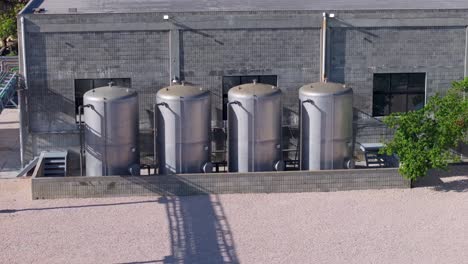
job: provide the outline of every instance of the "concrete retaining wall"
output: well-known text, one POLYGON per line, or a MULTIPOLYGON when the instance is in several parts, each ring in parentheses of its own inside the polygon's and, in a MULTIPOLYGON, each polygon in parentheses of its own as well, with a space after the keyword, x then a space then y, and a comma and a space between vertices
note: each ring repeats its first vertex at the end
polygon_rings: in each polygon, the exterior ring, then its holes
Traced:
POLYGON ((400 176, 397 169, 365 169, 361 170, 306 171, 249 173, 191 174, 175 175, 127 177, 121 176, 91 177, 32 178, 32 199, 79 198, 135 196, 164 195, 176 195, 181 196, 207 194, 246 193, 286 193, 309 192, 323 192, 370 189, 410 188, 410 182, 400 176))

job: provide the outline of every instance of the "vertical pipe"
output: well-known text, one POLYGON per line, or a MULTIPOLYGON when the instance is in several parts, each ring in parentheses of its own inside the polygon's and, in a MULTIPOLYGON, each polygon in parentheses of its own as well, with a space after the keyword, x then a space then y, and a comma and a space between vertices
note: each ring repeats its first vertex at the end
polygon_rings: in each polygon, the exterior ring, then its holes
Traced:
POLYGON ((179 80, 180 78, 180 31, 177 29, 171 29, 169 32, 169 46, 170 52, 169 50, 170 60, 170 68, 169 66, 170 72, 170 84, 168 85, 172 85, 173 80, 179 80))
MULTIPOLYGON (((225 124, 226 129, 225 131, 227 135, 226 146, 225 145, 226 153, 225 151, 226 157, 225 155, 226 159, 227 170, 229 173, 230 169, 230 157, 229 153, 230 149, 229 148, 230 134, 231 134, 229 129, 230 117, 230 106, 231 104, 228 99, 227 106, 227 119, 226 126, 225 124)), ((217 165, 217 171, 215 172, 218 172, 218 167, 217 165)))
POLYGON ((80 176, 83 176, 83 145, 82 128, 82 123, 81 112, 83 108, 84 107, 80 105, 78 108, 78 114, 79 122, 78 120, 79 132, 80 152, 79 154, 80 156, 80 176))
MULTIPOLYGON (((156 169, 157 161, 157 135, 156 131, 157 125, 156 126, 157 120, 157 112, 158 106, 159 105, 155 104, 153 106, 153 141, 154 139, 153 146, 153 163, 154 169, 156 169)), ((155 173, 156 175, 156 172, 155 173)))
POLYGON ((25 85, 25 89, 28 89, 27 69, 26 62, 26 49, 25 44, 26 46, 25 33, 25 25, 24 18, 22 15, 20 19, 21 27, 21 51, 22 55, 21 57, 23 66, 22 71, 23 76, 25 85))
MULTIPOLYGON (((24 151, 23 149, 25 145, 24 140, 23 130, 25 125, 23 118, 23 112, 26 111, 25 106, 26 101, 24 97, 26 93, 21 90, 23 89, 19 89, 18 92, 19 102, 19 106, 18 106, 20 114, 19 115, 20 135, 19 133, 20 143, 20 154, 21 166, 24 167, 25 163, 24 151)), ((28 89, 27 69, 26 62, 26 50, 25 46, 26 42, 25 37, 25 28, 24 17, 22 16, 20 17, 21 39, 21 59, 22 63, 20 63, 21 67, 21 72, 23 76, 25 88, 24 89, 28 89)))
POLYGON ((84 156, 83 158, 84 152, 84 148, 82 124, 82 111, 84 111, 84 108, 90 107, 92 106, 88 104, 86 105, 80 105, 78 108, 78 116, 79 120, 78 123, 79 133, 80 151, 80 176, 83 176, 83 164, 84 156))
MULTIPOLYGON (((302 147, 303 141, 303 127, 304 123, 302 117, 303 119, 303 112, 302 108, 304 107, 304 111, 307 103, 313 104, 313 101, 310 99, 304 100, 306 101, 301 101, 301 99, 299 99, 300 101, 300 122, 301 122, 299 127, 300 133, 300 143, 299 170, 302 170, 303 158, 302 154, 303 150, 303 145, 302 147)), ((309 147, 309 154, 310 152, 310 145, 309 147)), ((308 166, 309 171, 310 170, 310 166, 308 166)), ((309 160, 310 158, 310 153, 309 155, 309 160)), ((310 123, 309 121, 309 125, 310 127, 310 123)))
POLYGON ((331 148, 331 162, 332 160, 331 168, 328 169, 335 169, 334 158, 334 153, 335 141, 334 143, 335 135, 335 103, 336 97, 334 96, 332 96, 332 113, 331 128, 331 132, 329 136, 331 136, 331 144, 330 142, 331 148))
POLYGON ((299 99, 299 139, 297 143, 299 146, 299 151, 298 155, 299 163, 299 170, 302 170, 302 162, 303 158, 302 155, 303 149, 302 151, 303 137, 303 115, 303 104, 301 99, 299 99))
POLYGON ((183 173, 183 159, 182 161, 183 155, 183 129, 184 119, 183 121, 185 103, 184 101, 184 97, 181 97, 180 104, 180 108, 179 127, 179 169, 178 173, 183 173))
MULTIPOLYGON (((230 118, 230 109, 231 105, 235 104, 241 106, 241 104, 239 101, 235 101, 231 102, 228 101, 227 106, 227 121, 228 119, 227 125, 228 137, 226 146, 227 152, 227 161, 228 171, 230 171, 230 165, 229 148, 229 143, 231 135, 230 126, 229 128, 230 118)), ((234 111, 234 110, 235 109, 231 110, 234 111)))
POLYGON ((108 141, 107 134, 107 105, 106 98, 102 98, 104 99, 103 104, 103 128, 104 148, 103 155, 104 153, 103 160, 104 176, 108 176, 108 172, 107 155, 107 144, 108 146, 107 139, 108 141))
MULTIPOLYGON (((154 132, 153 130, 154 142, 153 155, 155 171, 157 166, 159 170, 158 173, 158 175, 161 171, 161 168, 158 167, 162 165, 159 163, 158 165, 158 151, 157 138, 158 134, 157 132, 158 124, 157 126, 158 120, 157 122, 158 118, 157 115, 159 111, 159 106, 163 106, 168 107, 167 103, 163 103, 165 102, 161 103, 154 104, 153 108, 154 108, 154 132)), ((156 175, 156 170, 155 173, 156 175)))
POLYGON ((256 146, 256 124, 255 122, 256 116, 257 100, 258 98, 255 94, 254 97, 253 102, 253 106, 252 125, 251 123, 252 129, 252 156, 251 160, 252 164, 252 172, 255 172, 255 164, 256 158, 255 154, 256 146))
POLYGON ((326 64, 327 44, 327 19, 328 15, 327 13, 323 13, 322 27, 321 32, 321 47, 320 64, 321 62, 320 71, 320 81, 325 83, 326 79, 326 64))
MULTIPOLYGON (((280 101, 280 122, 279 120, 280 126, 280 130, 279 147, 277 151, 278 151, 279 160, 277 161, 282 163, 282 167, 281 170, 284 171, 285 169, 284 159, 283 154, 283 114, 283 104, 282 97, 281 95, 279 99, 280 101)), ((277 171, 280 171, 280 167, 276 167, 277 171)), ((277 162, 276 160, 275 163, 277 162)))

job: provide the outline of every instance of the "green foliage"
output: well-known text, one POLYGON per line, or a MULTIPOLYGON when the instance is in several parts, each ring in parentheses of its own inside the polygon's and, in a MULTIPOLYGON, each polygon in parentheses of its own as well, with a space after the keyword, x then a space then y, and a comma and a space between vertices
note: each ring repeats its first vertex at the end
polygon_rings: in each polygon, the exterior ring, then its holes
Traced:
POLYGON ((7 13, 2 13, 4 14, 0 14, 0 37, 1 39, 5 39, 9 37, 10 36, 15 35, 16 27, 16 22, 14 17, 12 17, 7 13))
POLYGON ((384 121, 390 128, 396 129, 394 137, 390 142, 386 142, 386 146, 381 152, 389 155, 396 153, 401 161, 400 172, 405 178, 413 180, 425 176, 429 169, 437 168, 440 169, 446 169, 449 163, 460 159, 450 151, 462 142, 468 142, 467 132, 468 128, 468 102, 465 98, 468 88, 468 77, 463 80, 453 83, 452 87, 445 96, 436 95, 431 97, 424 108, 420 110, 401 114, 393 114, 385 118, 384 121))
POLYGON ((27 1, 17 0, 1 0, 0 21, 0 39, 3 43, 1 44, 6 45, 6 40, 8 37, 12 37, 16 39, 17 32, 17 28, 16 17, 17 13, 23 8, 27 1))

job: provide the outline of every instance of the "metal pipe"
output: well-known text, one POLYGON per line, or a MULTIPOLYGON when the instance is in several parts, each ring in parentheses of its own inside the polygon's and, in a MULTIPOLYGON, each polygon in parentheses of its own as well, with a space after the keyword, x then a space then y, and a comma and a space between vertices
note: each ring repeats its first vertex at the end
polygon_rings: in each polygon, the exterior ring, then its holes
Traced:
MULTIPOLYGON (((332 140, 331 144, 328 143, 330 142, 327 142, 327 146, 328 145, 334 146, 332 147, 334 148, 335 132, 334 130, 335 124, 335 102, 336 98, 335 95, 332 99, 332 110, 331 133, 332 137, 331 142, 332 140)), ((326 151, 331 151, 331 158, 332 164, 331 168, 324 168, 327 169, 334 169, 335 167, 334 153, 334 149, 326 149, 328 150, 326 151)))
MULTIPOLYGON (((257 102, 258 98, 257 95, 254 95, 253 103, 253 107, 252 124, 251 123, 252 129, 252 156, 251 160, 252 164, 252 172, 255 172, 255 153, 256 147, 255 149, 256 141, 256 129, 255 122, 257 109, 257 102)), ((255 81, 254 82, 255 84, 255 81)))
MULTIPOLYGON (((23 118, 23 113, 26 109, 24 104, 21 104, 26 102, 26 99, 24 98, 25 94, 21 89, 18 90, 19 108, 18 106, 20 114, 19 117, 19 124, 21 129, 19 134, 20 142, 20 153, 21 167, 25 166, 24 153, 23 147, 24 145, 24 139, 23 130, 25 125, 23 118)), ((21 71, 24 81, 24 85, 25 85, 24 89, 28 89, 27 82, 26 55, 25 42, 26 44, 25 37, 25 27, 24 18, 22 15, 20 19, 21 37, 21 55, 22 63, 20 62, 21 71)))
POLYGON ((179 172, 177 173, 184 173, 183 170, 183 163, 182 165, 183 159, 182 160, 184 143, 183 145, 184 136, 183 133, 184 133, 182 128, 184 123, 184 122, 183 118, 185 114, 184 112, 185 110, 184 105, 185 107, 184 97, 181 97, 180 100, 180 108, 179 127, 179 172))
POLYGON ((303 127, 302 128, 303 123, 302 118, 303 120, 303 114, 302 107, 307 103, 313 104, 315 102, 309 98, 301 103, 300 110, 300 115, 299 134, 300 132, 299 139, 299 170, 303 169, 302 168, 302 163, 303 159, 302 155, 303 141, 303 131, 302 133, 303 127))
MULTIPOLYGON (((227 102, 227 121, 228 119, 226 131, 227 133, 229 130, 230 114, 230 105, 235 104, 241 106, 241 103, 238 101, 227 102)), ((230 161, 229 154, 229 139, 230 135, 228 134, 226 146, 226 157, 228 172, 230 168, 229 165, 230 161)))
POLYGON ((154 142, 153 155, 153 159, 155 171, 155 175, 156 173, 156 168, 158 168, 159 169, 157 157, 157 114, 159 107, 159 106, 163 106, 168 107, 168 104, 164 102, 162 103, 158 103, 153 105, 153 127, 154 125, 153 132, 154 142))
POLYGON ((78 108, 78 115, 79 121, 78 119, 79 132, 80 150, 80 176, 83 176, 83 153, 84 153, 83 149, 84 149, 83 145, 83 141, 82 122, 82 112, 85 107, 92 107, 92 105, 88 104, 86 105, 80 105, 78 108))
POLYGON ((153 141, 154 139, 153 146, 153 165, 156 170, 157 164, 157 134, 156 130, 157 126, 156 124, 157 120, 157 112, 156 114, 157 108, 157 104, 154 104, 153 107, 153 141))
POLYGON ((24 78, 25 85, 25 89, 28 89, 27 71, 26 60, 26 48, 25 31, 25 27, 24 18, 22 15, 20 19, 21 27, 21 51, 22 55, 21 57, 23 66, 21 71, 24 78))
MULTIPOLYGON (((298 121, 299 129, 299 135, 298 139, 296 143, 297 144, 296 147, 295 160, 300 160, 301 151, 302 151, 302 126, 301 128, 302 120, 302 104, 300 98, 299 100, 299 123, 298 121)), ((299 171, 301 167, 300 166, 300 161, 299 162, 299 171)), ((289 127, 289 128, 291 132, 291 127, 289 127)), ((284 149, 283 151, 285 151, 284 149)), ((289 154, 288 155, 289 157, 289 154)))
POLYGON ((325 82, 327 78, 326 73, 326 64, 327 44, 327 21, 328 15, 327 13, 323 13, 322 29, 321 40, 321 58, 320 75, 320 80, 321 82, 325 82))
POLYGON ((106 98, 103 98, 103 120, 102 124, 103 124, 102 130, 103 128, 104 140, 104 149, 103 154, 104 154, 103 158, 104 176, 108 176, 108 167, 107 148, 108 144, 107 127, 107 103, 106 98))

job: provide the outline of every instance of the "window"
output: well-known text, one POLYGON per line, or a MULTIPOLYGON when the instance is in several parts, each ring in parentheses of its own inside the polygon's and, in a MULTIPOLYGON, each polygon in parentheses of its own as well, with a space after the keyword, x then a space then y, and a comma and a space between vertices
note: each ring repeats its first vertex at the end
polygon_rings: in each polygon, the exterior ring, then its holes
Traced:
POLYGON ((396 74, 374 74, 373 87, 373 116, 384 116, 393 113, 406 112, 420 109, 424 106, 425 100, 425 80, 426 78, 425 73, 398 73, 396 74))
POLYGON ((228 93, 229 89, 236 86, 244 84, 251 83, 255 80, 259 83, 269 84, 272 85, 277 86, 277 76, 275 75, 259 75, 255 76, 224 76, 223 79, 223 120, 227 120, 227 113, 228 93))
POLYGON ((88 91, 95 88, 101 87, 108 86, 111 81, 115 86, 127 87, 131 88, 131 78, 113 78, 111 79, 75 79, 75 112, 78 116, 78 107, 83 104, 83 95, 88 91))

